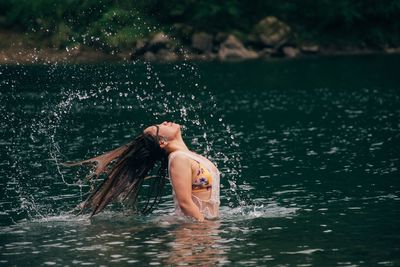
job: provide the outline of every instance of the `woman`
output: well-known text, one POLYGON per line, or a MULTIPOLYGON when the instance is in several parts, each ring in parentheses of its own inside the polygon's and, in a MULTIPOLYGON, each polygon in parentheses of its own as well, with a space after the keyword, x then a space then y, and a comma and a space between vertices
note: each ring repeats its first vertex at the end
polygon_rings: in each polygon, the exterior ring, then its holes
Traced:
POLYGON ((173 188, 173 195, 177 214, 189 216, 201 222, 205 219, 217 218, 219 213, 219 171, 208 159, 189 150, 182 138, 180 125, 172 122, 164 122, 160 124, 149 126, 130 143, 95 158, 72 164, 65 164, 69 166, 93 162, 97 163, 93 176, 97 176, 106 171, 111 162, 115 161, 113 167, 107 171, 107 177, 87 199, 82 205, 83 210, 92 209, 92 216, 103 210, 110 202, 118 198, 131 203, 136 203, 142 183, 147 178, 152 178, 147 201, 141 212, 147 213, 158 203, 168 170, 169 178, 173 188), (156 164, 160 164, 156 178, 147 176, 156 164), (153 198, 152 204, 149 202, 153 198))

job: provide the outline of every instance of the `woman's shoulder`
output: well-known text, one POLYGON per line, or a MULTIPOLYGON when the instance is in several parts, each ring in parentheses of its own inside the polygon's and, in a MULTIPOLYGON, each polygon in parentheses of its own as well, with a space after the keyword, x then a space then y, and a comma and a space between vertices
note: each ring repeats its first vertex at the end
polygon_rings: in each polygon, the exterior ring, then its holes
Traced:
POLYGON ((177 162, 177 163, 188 162, 189 160, 189 156, 188 158, 187 152, 179 150, 173 152, 168 155, 169 164, 177 162))
POLYGON ((191 168, 192 166, 190 159, 182 153, 176 153, 169 158, 168 169, 170 177, 171 178, 178 177, 192 169, 191 168))

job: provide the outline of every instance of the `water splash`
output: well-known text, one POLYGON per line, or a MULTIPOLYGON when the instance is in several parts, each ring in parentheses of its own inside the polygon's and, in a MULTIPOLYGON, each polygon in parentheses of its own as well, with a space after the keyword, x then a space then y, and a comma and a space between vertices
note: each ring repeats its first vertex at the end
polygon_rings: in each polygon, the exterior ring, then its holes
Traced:
POLYGON ((28 89, 17 86, 22 83, 11 76, 1 81, 11 90, 9 94, 2 95, 1 101, 8 105, 2 105, 1 109, 7 118, 1 122, 2 129, 8 129, 8 136, 14 136, 6 147, 13 170, 9 177, 8 190, 18 193, 19 205, 17 213, 28 213, 28 217, 42 217, 46 214, 56 214, 70 204, 60 204, 61 199, 51 197, 58 190, 71 190, 75 196, 75 202, 83 199, 83 193, 87 188, 82 173, 74 173, 61 167, 59 162, 84 158, 103 152, 105 142, 109 149, 128 141, 147 124, 167 120, 173 120, 183 124, 183 130, 194 150, 207 156, 218 165, 229 188, 222 187, 222 194, 228 195, 227 199, 231 207, 245 204, 240 198, 236 178, 240 176, 241 162, 239 153, 226 154, 228 150, 233 151, 238 145, 229 125, 224 122, 223 114, 214 114, 218 101, 208 88, 202 84, 202 78, 195 63, 188 62, 185 50, 181 49, 185 60, 172 64, 159 65, 148 62, 117 65, 63 65, 56 63, 43 66, 47 73, 46 77, 35 76, 31 69, 23 66, 15 67, 10 73, 22 79, 27 78, 34 80, 28 89), (11 105, 23 99, 32 99, 37 102, 36 107, 39 112, 30 112, 27 118, 21 117, 13 112, 11 105), (115 123, 106 125, 98 118, 102 116, 115 116, 115 123), (28 154, 41 154, 36 151, 46 151, 48 158, 29 158, 28 154), (44 192, 40 195, 45 198, 39 200, 34 192, 36 188, 44 192), (210 129, 209 125, 216 125, 215 121, 220 125, 220 129, 210 129), (118 114, 131 114, 131 117, 123 117, 119 120, 118 114), (28 166, 37 165, 37 173, 32 171, 28 166), (53 185, 49 186, 46 180, 53 180, 53 185), (225 138, 217 138, 222 133, 225 138), (91 132, 82 136, 82 132, 91 132), (29 142, 30 147, 24 147, 29 142))
POLYGON ((226 207, 221 207, 221 219, 225 221, 234 221, 249 220, 257 218, 290 218, 296 215, 296 213, 300 208, 289 208, 280 206, 277 204, 274 203, 270 204, 265 204, 243 205, 234 208, 226 207))

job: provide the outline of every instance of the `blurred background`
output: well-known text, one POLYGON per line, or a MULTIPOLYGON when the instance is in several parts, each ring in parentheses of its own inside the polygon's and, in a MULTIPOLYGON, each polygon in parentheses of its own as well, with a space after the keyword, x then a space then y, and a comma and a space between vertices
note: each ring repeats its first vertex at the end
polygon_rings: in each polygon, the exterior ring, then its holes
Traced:
MULTIPOLYGON (((36 49, 37 50, 52 48, 47 54, 58 50, 65 52, 72 58, 77 54, 95 50, 108 55, 117 56, 116 59, 132 59, 136 58, 174 60, 182 58, 178 50, 184 49, 187 57, 210 59, 251 58, 265 58, 277 56, 294 57, 303 54, 328 53, 355 53, 376 51, 397 52, 400 45, 400 0, 379 1, 369 0, 274 1, 268 0, 250 2, 238 0, 215 1, 173 0, 169 1, 151 0, 146 1, 128 0, 66 0, 62 1, 46 0, 1 0, 0 5, 0 48, 4 63, 4 56, 19 62, 30 55, 12 55, 17 47, 20 51, 36 49), (242 53, 227 54, 219 51, 228 38, 227 47, 240 47, 242 53)), ((39 59, 45 57, 37 52, 39 59)))

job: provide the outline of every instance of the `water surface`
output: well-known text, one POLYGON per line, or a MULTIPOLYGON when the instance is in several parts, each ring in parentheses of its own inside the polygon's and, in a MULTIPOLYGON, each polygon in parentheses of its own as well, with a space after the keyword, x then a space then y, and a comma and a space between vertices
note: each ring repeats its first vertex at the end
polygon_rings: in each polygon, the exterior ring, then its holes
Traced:
POLYGON ((399 181, 400 145, 400 79, 397 73, 400 66, 399 56, 358 56, 296 59, 266 62, 258 61, 231 63, 205 63, 94 65, 0 66, 1 109, 0 166, 0 265, 129 265, 177 265, 184 264, 266 266, 400 266, 400 185, 399 181), (200 224, 174 218, 170 185, 166 188, 162 203, 150 216, 137 215, 126 209, 115 206, 91 220, 85 215, 75 216, 70 212, 90 188, 84 178, 85 170, 63 168, 58 162, 86 158, 113 148, 131 140, 145 125, 164 120, 174 120, 183 124, 185 139, 191 149, 209 156, 222 171, 221 216, 219 220, 200 224))

